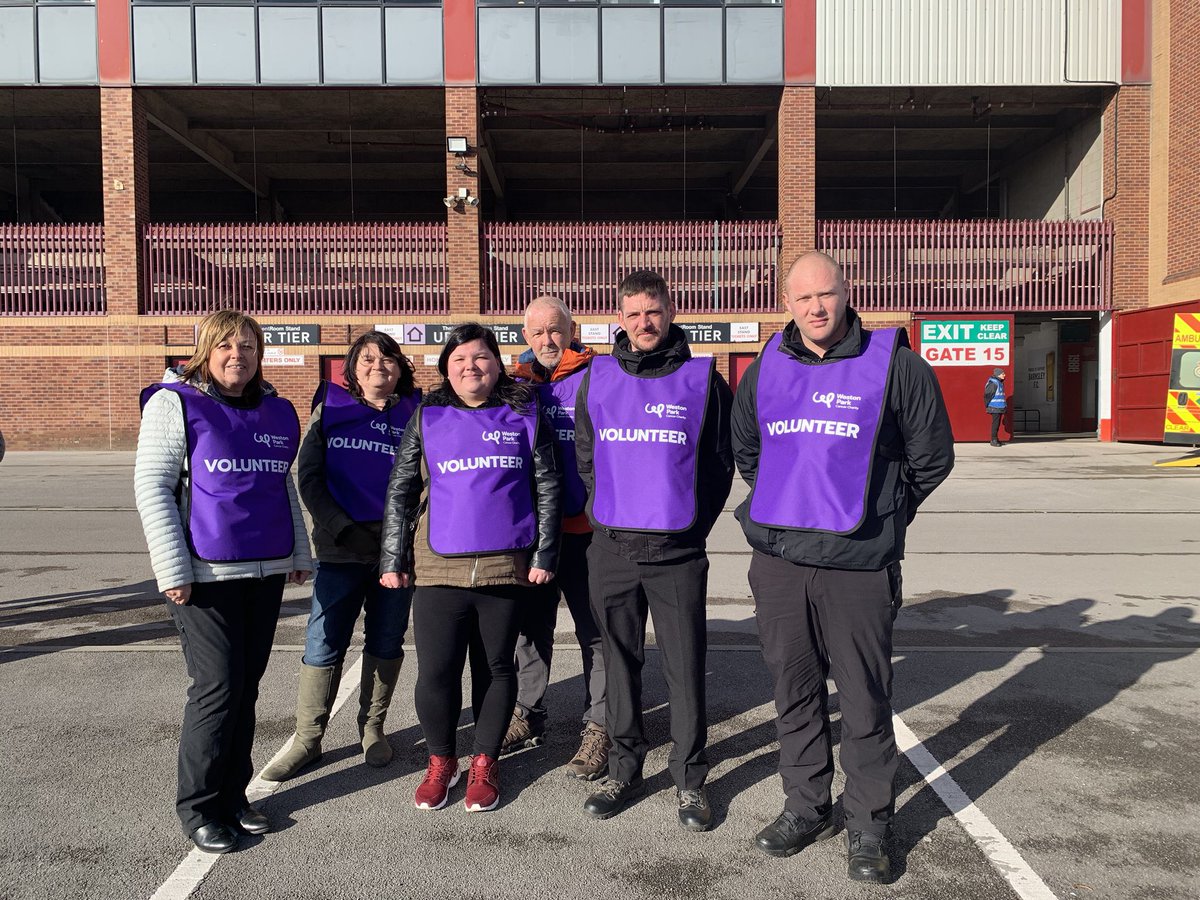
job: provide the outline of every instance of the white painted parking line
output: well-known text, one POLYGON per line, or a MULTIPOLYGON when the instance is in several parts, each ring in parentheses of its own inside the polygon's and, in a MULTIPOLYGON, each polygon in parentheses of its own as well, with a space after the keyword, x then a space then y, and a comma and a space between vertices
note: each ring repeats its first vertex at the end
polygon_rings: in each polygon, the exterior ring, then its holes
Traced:
MULTIPOLYGON (((190 897, 219 859, 219 855, 205 853, 194 848, 152 896, 149 900, 185 900, 190 897)), ((362 660, 361 655, 343 676, 330 715, 332 719, 360 685, 362 660)), ((263 780, 260 775, 254 778, 247 789, 247 798, 253 804, 266 800, 279 789, 281 783, 263 780)), ((284 754, 291 742, 290 738, 268 762, 264 769, 284 754)))
POLYGON ((898 749, 905 754, 927 783, 931 786, 993 866, 1022 900, 1058 900, 1054 894, 1026 862, 1020 854, 970 798, 901 719, 898 715, 893 715, 893 722, 898 749))

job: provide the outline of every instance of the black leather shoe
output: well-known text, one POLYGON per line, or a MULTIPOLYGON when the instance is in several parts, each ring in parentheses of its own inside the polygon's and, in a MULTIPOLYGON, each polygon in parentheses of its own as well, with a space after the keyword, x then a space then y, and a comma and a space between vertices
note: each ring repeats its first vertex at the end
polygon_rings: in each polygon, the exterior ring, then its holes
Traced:
POLYGON ((224 854, 234 849, 237 845, 239 837, 227 826, 219 822, 205 823, 193 831, 190 836, 196 847, 203 852, 215 854, 224 854))
POLYGON ((271 828, 271 824, 268 818, 261 812, 251 806, 246 806, 235 815, 236 825, 243 831, 249 834, 259 835, 269 832, 271 828))
POLYGON ((853 880, 876 883, 887 883, 890 876, 890 863, 882 837, 867 832, 847 830, 848 861, 848 877, 853 880))
POLYGON ((713 816, 711 806, 709 805, 705 789, 701 787, 694 790, 677 790, 678 812, 679 823, 684 829, 695 832, 703 832, 711 829, 713 816))
POLYGON ((610 779, 605 779, 600 786, 585 802, 582 810, 588 815, 597 819, 607 819, 617 814, 632 800, 645 796, 646 788, 644 781, 640 776, 629 782, 623 782, 610 779))
POLYGON ((836 833, 836 828, 832 822, 831 815, 827 814, 814 821, 807 820, 785 809, 774 822, 764 828, 756 835, 755 842, 756 847, 766 854, 775 857, 790 857, 813 843, 828 839, 836 833))

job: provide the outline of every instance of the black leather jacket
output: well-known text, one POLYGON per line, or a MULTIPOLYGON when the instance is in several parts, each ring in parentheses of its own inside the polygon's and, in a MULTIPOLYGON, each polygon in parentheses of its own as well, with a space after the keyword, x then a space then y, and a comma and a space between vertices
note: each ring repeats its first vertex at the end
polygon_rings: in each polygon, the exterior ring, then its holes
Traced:
MULTIPOLYGON (((697 490, 697 522, 691 529, 682 533, 649 533, 614 530, 592 521, 595 542, 611 552, 636 562, 658 563, 690 558, 704 552, 707 536, 723 510, 731 488, 734 469, 729 426, 732 394, 726 380, 713 368, 703 428, 699 439, 697 490)), ((665 344, 648 354, 633 349, 624 331, 617 334, 612 355, 627 373, 644 378, 662 377, 679 369, 692 356, 685 333, 677 326, 671 325, 665 344)), ((578 468, 589 494, 588 513, 590 518, 594 479, 592 465, 594 438, 593 425, 587 411, 587 398, 594 366, 581 384, 576 407, 576 454, 578 468)))
MULTIPOLYGON (((428 491, 428 474, 424 467, 423 441, 419 411, 410 420, 402 437, 388 483, 381 540, 380 572, 412 572, 414 553, 413 541, 418 519, 423 511, 428 491)), ((555 572, 558 562, 561 519, 562 470, 553 428, 537 407, 538 424, 533 455, 533 470, 537 523, 537 540, 529 562, 530 566, 555 572)), ((435 390, 426 395, 421 406, 465 406, 454 393, 435 390)), ((489 497, 479 497, 479 515, 489 515, 489 497)), ((493 396, 484 406, 499 406, 503 402, 493 396)))

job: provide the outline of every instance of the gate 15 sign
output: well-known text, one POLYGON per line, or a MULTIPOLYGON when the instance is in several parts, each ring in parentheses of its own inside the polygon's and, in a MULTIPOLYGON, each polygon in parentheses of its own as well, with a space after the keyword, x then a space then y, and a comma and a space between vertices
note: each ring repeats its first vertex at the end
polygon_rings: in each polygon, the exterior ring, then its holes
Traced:
POLYGON ((926 320, 921 322, 920 343, 920 355, 933 366, 987 366, 1002 367, 1010 364, 1010 332, 1008 319, 994 320, 926 320))

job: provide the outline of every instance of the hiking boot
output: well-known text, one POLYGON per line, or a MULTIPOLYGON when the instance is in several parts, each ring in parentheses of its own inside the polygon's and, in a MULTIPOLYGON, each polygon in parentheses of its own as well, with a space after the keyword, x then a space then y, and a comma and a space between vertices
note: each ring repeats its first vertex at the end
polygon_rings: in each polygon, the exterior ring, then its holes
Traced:
POLYGON ((882 837, 868 832, 847 829, 848 867, 848 877, 853 880, 884 884, 888 882, 890 875, 890 862, 882 837))
POLYGON ((467 812, 489 811, 496 808, 500 798, 497 760, 484 754, 478 754, 473 758, 468 771, 468 782, 463 805, 467 812))
POLYGON ((545 723, 543 717, 536 717, 530 718, 528 713, 518 705, 515 709, 501 746, 501 754, 517 750, 536 747, 542 744, 544 739, 545 723))
POLYGON ((414 794, 414 806, 419 809, 430 810, 440 809, 447 804, 449 789, 459 782, 460 774, 457 757, 431 755, 429 761, 426 776, 414 794))
POLYGON ((629 782, 622 782, 609 778, 604 780, 599 787, 585 802, 583 810, 587 815, 597 819, 607 819, 617 814, 630 802, 645 795, 647 790, 644 780, 640 776, 629 782))
POLYGON ((699 832, 708 831, 712 826, 713 815, 704 787, 694 789, 677 789, 678 819, 681 826, 688 831, 699 832))
POLYGON ((569 776, 583 780, 592 781, 604 775, 607 770, 609 753, 612 743, 603 727, 593 722, 588 722, 581 733, 582 741, 579 748, 573 758, 564 768, 569 776))
POLYGON ((768 855, 781 858, 794 855, 813 843, 827 839, 837 833, 830 814, 826 813, 810 821, 786 809, 772 823, 764 828, 756 835, 755 843, 759 850, 768 855))

